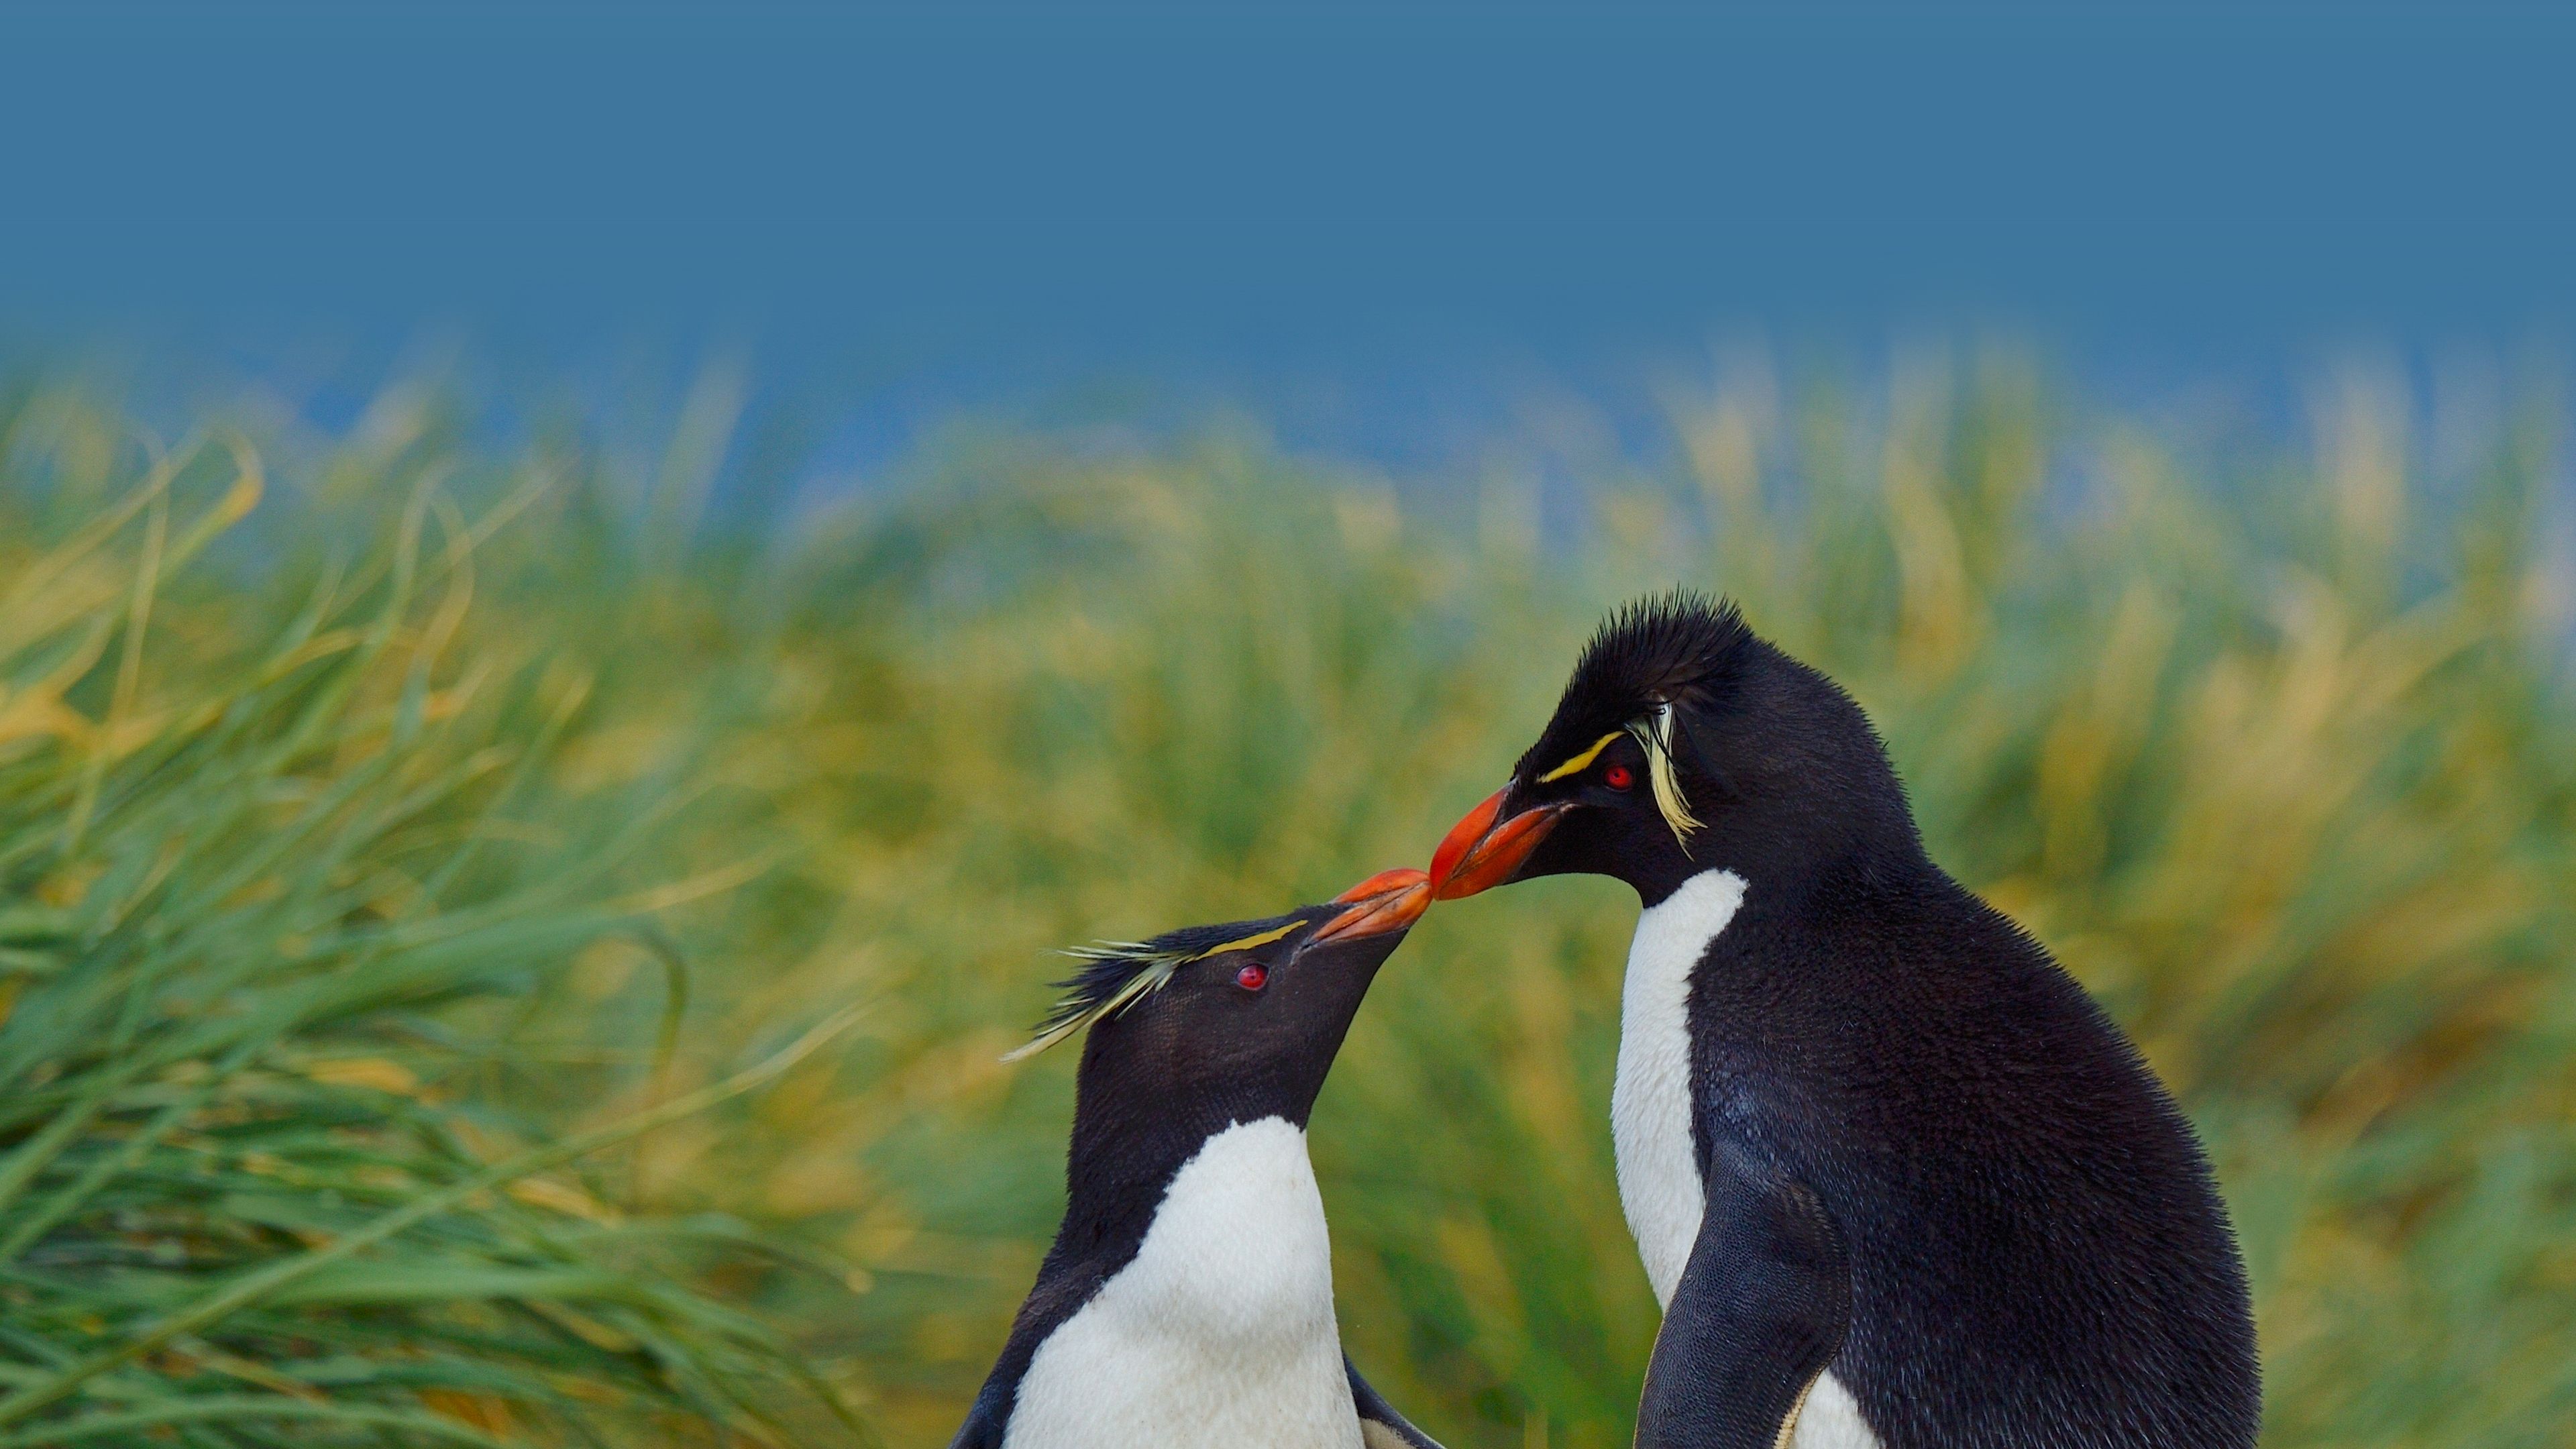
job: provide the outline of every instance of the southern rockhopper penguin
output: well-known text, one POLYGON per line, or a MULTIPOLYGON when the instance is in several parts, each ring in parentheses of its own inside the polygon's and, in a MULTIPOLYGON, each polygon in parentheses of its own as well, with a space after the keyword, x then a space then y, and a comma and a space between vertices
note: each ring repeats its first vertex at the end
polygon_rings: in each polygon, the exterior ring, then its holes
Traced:
POLYGON ((1361 1380, 1341 1349, 1333 1303, 1326 1222, 1304 1140, 1311 1108, 1372 978, 1431 900, 1424 872, 1404 869, 1375 876, 1330 903, 1263 920, 1199 927, 1096 951, 1024 1054, 1089 1028, 1077 1078, 1065 1219, 953 1449, 1190 1449, 1400 1449, 1438 1449, 1361 1380))
POLYGON ((1677 593, 1617 613, 1585 649, 1552 719, 1499 792, 1463 819, 1436 852, 1431 875, 1441 899, 1549 873, 1604 873, 1635 887, 1644 905, 1627 962, 1612 1109, 1619 1192, 1651 1284, 1666 1310, 1640 1404, 1639 1445, 1915 1449, 1956 1446, 2250 1446, 2258 1430, 2259 1382, 2245 1273, 2207 1161, 2178 1108, 2129 1041, 2034 939, 1947 876, 1925 853, 1901 786, 1866 716, 1838 686, 1752 634, 1733 608, 1677 593))

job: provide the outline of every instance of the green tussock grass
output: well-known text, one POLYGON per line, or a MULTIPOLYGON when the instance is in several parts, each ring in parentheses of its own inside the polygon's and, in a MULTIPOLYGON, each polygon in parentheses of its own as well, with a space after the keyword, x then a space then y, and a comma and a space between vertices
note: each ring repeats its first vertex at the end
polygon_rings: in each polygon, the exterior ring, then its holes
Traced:
POLYGON ((586 691, 577 676, 465 644, 473 538, 450 507, 444 548, 424 547, 433 509, 416 507, 380 547, 273 594, 167 590, 260 493, 259 464, 246 452, 185 448, 54 530, 19 508, 0 557, 0 1165, 0 1444, 475 1444, 653 1439, 781 1443, 773 1398, 802 1368, 769 1326, 655 1266, 695 1238, 752 1247, 738 1223, 624 1214, 582 1176, 598 1155, 763 1082, 788 1063, 687 1095, 661 1096, 567 1139, 488 1089, 493 1045, 563 963, 604 941, 657 939, 650 910, 629 888, 631 846, 652 839, 650 799, 584 799, 562 789, 553 766, 586 691))
MULTIPOLYGON (((1233 435, 1124 451, 984 428, 954 433, 881 488, 769 542, 691 526, 709 454, 700 419, 641 477, 563 437, 491 458, 434 408, 388 405, 348 439, 263 439, 291 480, 183 571, 237 462, 201 452, 150 502, 151 460, 105 411, 38 389, 1 415, 0 680, 0 966, 10 973, 0 1231, 12 1310, 0 1368, 25 1396, 193 1300, 545 1143, 709 1091, 845 1006, 856 1025, 768 1080, 500 1192, 468 1195, 210 1331, 130 1357, 19 1419, 266 1392, 326 1361, 368 1389, 322 1396, 491 1435, 663 1442, 687 1420, 847 1434, 781 1385, 812 1364, 895 1444, 944 1443, 1000 1341, 1058 1211, 1072 1054, 998 1062, 1045 1005, 1050 946, 1273 911, 1423 855, 1541 724, 1576 645, 1609 602, 1678 581, 1736 595, 1759 627, 1848 684, 1886 732, 1938 860, 2035 930, 2138 1037, 2209 1139, 2255 1275, 2274 1445, 2541 1446, 2576 1434, 2576 738, 2564 670, 2564 583, 2539 556, 2555 419, 2510 408, 2426 448, 2404 398, 2355 382, 2324 393, 2306 439, 2255 429, 2213 440, 2061 399, 2026 365, 1946 356, 1903 365, 1882 388, 1744 377, 1674 405, 1670 466, 1603 465, 1572 520, 1511 479, 1415 495, 1233 435), (365 1266, 378 1299, 320 1291, 365 1266)), ((1397 1403, 1453 1445, 1624 1444, 1656 1314, 1617 1208, 1605 1116, 1630 899, 1604 881, 1550 880, 1439 908, 1380 978, 1313 1125, 1352 1353, 1397 1403)))

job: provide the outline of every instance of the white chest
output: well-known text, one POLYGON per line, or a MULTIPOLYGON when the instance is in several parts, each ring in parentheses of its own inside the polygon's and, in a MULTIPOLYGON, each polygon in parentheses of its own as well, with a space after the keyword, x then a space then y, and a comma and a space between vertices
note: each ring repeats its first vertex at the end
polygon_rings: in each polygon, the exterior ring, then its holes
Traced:
MULTIPOLYGON (((1664 901, 1640 915, 1623 982, 1621 1036, 1611 1105, 1618 1180, 1623 1208, 1658 1303, 1669 1306, 1695 1244, 1706 1202, 1693 1144, 1688 1015, 1691 973, 1743 903, 1747 883, 1732 872, 1709 871, 1691 879, 1664 901)), ((1828 1372, 1813 1385, 1795 1421, 1786 1449, 1878 1449, 1876 1440, 1849 1392, 1828 1372)))
POLYGON ((1696 1239, 1705 1200, 1693 1146, 1688 1009, 1691 974, 1710 943, 1731 920, 1744 899, 1745 881, 1730 871, 1708 871, 1689 880, 1665 900, 1640 914, 1623 982, 1621 1032, 1612 1099, 1612 1118, 1618 1182, 1623 1208, 1658 1303, 1669 1304, 1696 1239))
POLYGON ((1361 1449, 1361 1432, 1344 1368, 1333 1307, 1327 1229, 1302 1130, 1282 1119, 1268 1118, 1215 1134, 1173 1179, 1135 1258, 1039 1348, 1021 1382, 1004 1439, 1005 1449, 1216 1448, 1255 1444, 1292 1449, 1361 1449))

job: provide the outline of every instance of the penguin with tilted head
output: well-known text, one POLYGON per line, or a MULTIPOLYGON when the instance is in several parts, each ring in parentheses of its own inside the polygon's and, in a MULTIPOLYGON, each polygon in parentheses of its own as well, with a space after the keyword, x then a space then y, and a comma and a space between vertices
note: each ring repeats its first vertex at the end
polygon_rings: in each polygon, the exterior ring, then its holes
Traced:
POLYGON ((1664 1319, 1648 1368, 1636 1442, 1679 1449, 1930 1449, 1934 1446, 2238 1449, 2255 1441, 2260 1391, 2245 1275, 2208 1163, 2182 1113, 2130 1043, 2034 939, 1947 876, 1926 854, 1898 779, 1862 710, 1833 683, 1752 634, 1734 608, 1678 593, 1615 614, 1583 653, 1553 717, 1499 792, 1462 819, 1434 855, 1433 888, 1444 900, 1541 875, 1584 871, 1619 878, 1643 900, 1625 975, 1611 1114, 1620 1197, 1664 1319))
POLYGON ((1066 1217, 953 1449, 1244 1449, 1438 1449, 1363 1381, 1342 1352, 1333 1303, 1327 1228, 1304 1137, 1313 1104, 1372 978, 1431 900, 1424 872, 1400 869, 1373 877, 1334 901, 1269 919, 1201 927, 1091 952, 1067 999, 1019 1056, 1089 1028, 1078 1070, 1066 1217))

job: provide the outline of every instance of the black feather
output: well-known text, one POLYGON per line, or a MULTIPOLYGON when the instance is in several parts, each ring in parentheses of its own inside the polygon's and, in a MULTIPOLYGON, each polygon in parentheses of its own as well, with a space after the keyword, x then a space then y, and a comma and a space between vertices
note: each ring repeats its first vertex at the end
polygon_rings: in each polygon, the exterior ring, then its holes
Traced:
POLYGON ((1638 599, 1616 610, 1603 624, 1580 657, 1568 687, 1568 695, 1625 705, 1634 714, 1653 702, 1681 703, 1686 697, 1715 687, 1752 637, 1735 603, 1678 587, 1666 593, 1638 599))
POLYGON ((1073 976, 1053 983, 1064 995, 1035 1029, 1030 1042, 1011 1054, 1012 1058, 1033 1054, 1162 984, 1178 968, 1220 946, 1300 921, 1297 912, 1276 917, 1187 927, 1161 934, 1143 942, 1107 942, 1066 952, 1084 962, 1073 976))
POLYGON ((1622 605, 1606 620, 1582 652, 1546 732, 1519 763, 1523 777, 1542 772, 1584 750, 1606 733, 1624 728, 1662 703, 1685 709, 1705 705, 1718 698, 1755 643, 1736 605, 1684 587, 1622 605))

